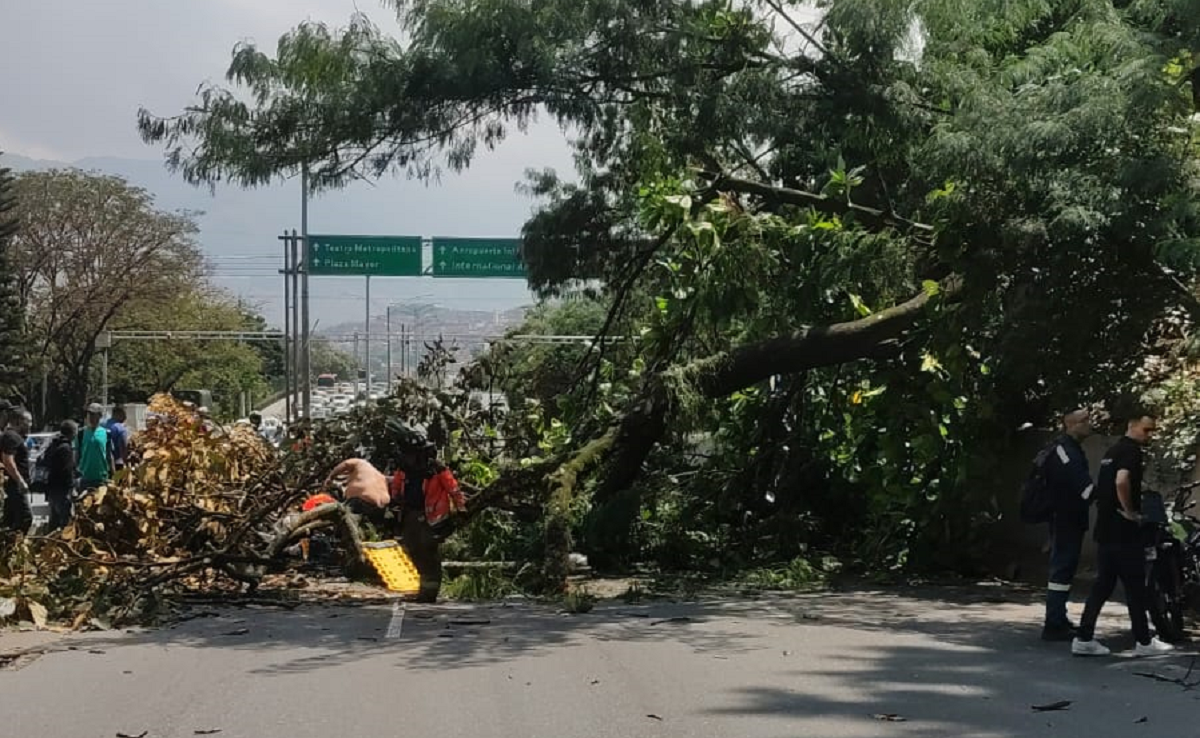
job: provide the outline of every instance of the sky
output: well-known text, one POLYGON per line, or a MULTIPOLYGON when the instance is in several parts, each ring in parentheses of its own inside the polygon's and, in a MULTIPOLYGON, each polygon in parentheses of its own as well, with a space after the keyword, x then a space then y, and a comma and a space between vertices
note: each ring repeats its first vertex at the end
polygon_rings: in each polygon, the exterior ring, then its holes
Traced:
MULTIPOLYGON (((398 30, 393 10, 371 0, 0 0, 0 133, 0 150, 29 158, 69 163, 119 174, 159 195, 159 207, 201 209, 201 245, 212 255, 217 283, 259 304, 272 322, 279 323, 281 282, 273 276, 279 249, 275 236, 285 228, 298 227, 298 184, 291 182, 256 193, 221 188, 215 198, 182 184, 159 167, 161 150, 142 144, 134 122, 139 106, 167 116, 189 104, 202 81, 221 81, 235 43, 250 40, 272 50, 279 36, 306 19, 343 26, 354 12, 364 12, 385 30, 398 30)), ((543 121, 524 135, 516 133, 495 152, 480 156, 466 173, 447 176, 434 187, 395 177, 317 198, 310 207, 312 232, 441 236, 516 236, 535 203, 513 190, 526 169, 552 167, 569 174, 572 164, 565 138, 555 125, 543 121)), ((375 280, 370 310, 379 315, 393 301, 423 301, 459 308, 503 310, 532 300, 521 282, 375 280)), ((314 312, 330 325, 364 315, 362 287, 358 280, 313 280, 314 312)))

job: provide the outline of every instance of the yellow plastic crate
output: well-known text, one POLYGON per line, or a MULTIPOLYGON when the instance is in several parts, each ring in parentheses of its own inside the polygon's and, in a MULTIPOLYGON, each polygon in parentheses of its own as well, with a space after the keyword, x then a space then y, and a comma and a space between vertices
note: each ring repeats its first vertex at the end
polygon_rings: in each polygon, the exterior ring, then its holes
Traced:
POLYGON ((420 583, 419 574, 407 553, 396 541, 364 543, 364 552, 368 560, 383 580, 388 590, 406 594, 414 594, 419 591, 420 583))

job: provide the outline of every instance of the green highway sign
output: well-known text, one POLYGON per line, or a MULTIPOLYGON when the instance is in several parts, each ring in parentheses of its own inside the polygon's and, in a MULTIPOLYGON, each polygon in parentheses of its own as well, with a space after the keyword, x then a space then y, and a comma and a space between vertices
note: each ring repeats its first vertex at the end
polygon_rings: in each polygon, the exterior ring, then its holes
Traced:
POLYGON ((422 272, 422 237, 399 236, 309 235, 306 262, 309 274, 315 276, 420 276, 422 272))
POLYGON ((432 240, 433 248, 433 263, 432 276, 437 277, 463 277, 467 278, 496 277, 525 278, 525 265, 520 260, 521 239, 485 238, 434 238, 432 240))

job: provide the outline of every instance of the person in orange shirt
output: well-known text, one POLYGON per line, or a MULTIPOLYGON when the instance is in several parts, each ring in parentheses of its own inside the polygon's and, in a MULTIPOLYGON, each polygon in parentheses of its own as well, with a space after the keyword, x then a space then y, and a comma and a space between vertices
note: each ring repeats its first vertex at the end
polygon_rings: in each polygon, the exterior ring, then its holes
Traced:
POLYGON ((391 500, 399 515, 402 542, 419 573, 421 582, 417 602, 435 602, 439 594, 441 582, 441 564, 440 543, 451 531, 455 514, 465 510, 465 498, 452 472, 444 465, 437 461, 433 444, 422 438, 401 448, 398 466, 391 483, 391 500))

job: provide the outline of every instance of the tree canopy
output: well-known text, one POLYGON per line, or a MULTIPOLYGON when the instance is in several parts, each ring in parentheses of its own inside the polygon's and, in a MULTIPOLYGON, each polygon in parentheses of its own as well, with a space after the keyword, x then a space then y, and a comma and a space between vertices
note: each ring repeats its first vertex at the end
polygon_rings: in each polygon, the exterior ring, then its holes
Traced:
MULTIPOLYGON (((191 181, 255 185, 307 165, 317 188, 396 171, 419 177, 466 168, 476 156, 542 115, 557 121, 574 141, 576 177, 532 171, 525 186, 541 203, 522 233, 531 285, 548 295, 584 279, 600 279, 609 307, 604 333, 637 337, 637 362, 602 351, 582 365, 594 379, 607 371, 629 389, 613 417, 596 412, 575 422, 578 442, 611 434, 612 445, 594 499, 601 508, 640 484, 659 442, 675 443, 692 430, 712 435, 729 454, 715 454, 688 500, 715 494, 737 501, 711 511, 726 523, 765 513, 760 500, 712 482, 741 469, 782 508, 831 520, 856 508, 868 540, 900 562, 914 540, 968 534, 986 504, 961 500, 996 460, 980 448, 1002 446, 1022 421, 1045 422, 1058 409, 1089 398, 1110 400, 1127 389, 1172 308, 1200 316, 1191 281, 1197 262, 1196 51, 1200 49, 1200 6, 1193 0, 1015 0, 821 0, 819 23, 801 23, 802 3, 785 0, 646 0, 415 0, 395 1, 405 40, 388 37, 360 16, 342 30, 306 22, 282 37, 273 56, 248 43, 237 47, 227 76, 234 89, 206 85, 195 106, 170 119, 142 110, 138 124, 146 141, 165 144, 169 163, 191 181), (861 505, 829 503, 848 490, 861 505)), ((579 400, 596 400, 611 382, 579 382, 579 400)))
MULTIPOLYGON (((263 330, 263 320, 215 290, 208 282, 205 263, 196 241, 198 227, 191 213, 167 213, 156 208, 152 195, 118 178, 72 170, 26 172, 16 177, 11 191, 20 225, 10 239, 16 292, 29 317, 24 347, 31 357, 31 369, 23 377, 24 393, 41 421, 78 415, 86 403, 101 397, 97 339, 106 330, 263 330)), ((232 342, 177 340, 115 343, 110 353, 110 396, 116 400, 144 403, 153 393, 187 385, 211 388, 234 409, 240 390, 265 394, 282 349, 258 348, 232 342)))

